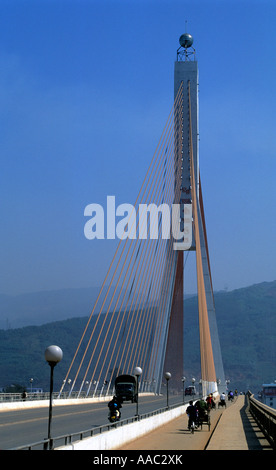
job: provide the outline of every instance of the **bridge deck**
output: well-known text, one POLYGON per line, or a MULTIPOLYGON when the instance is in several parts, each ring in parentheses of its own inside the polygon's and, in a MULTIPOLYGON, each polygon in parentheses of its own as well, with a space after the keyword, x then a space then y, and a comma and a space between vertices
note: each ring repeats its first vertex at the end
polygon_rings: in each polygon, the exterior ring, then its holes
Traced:
POLYGON ((245 396, 239 396, 233 404, 228 404, 226 409, 219 409, 211 411, 211 429, 204 425, 202 430, 196 430, 194 434, 190 433, 187 428, 188 420, 187 415, 182 416, 146 435, 120 448, 120 450, 221 450, 273 450, 268 442, 246 409, 245 396))

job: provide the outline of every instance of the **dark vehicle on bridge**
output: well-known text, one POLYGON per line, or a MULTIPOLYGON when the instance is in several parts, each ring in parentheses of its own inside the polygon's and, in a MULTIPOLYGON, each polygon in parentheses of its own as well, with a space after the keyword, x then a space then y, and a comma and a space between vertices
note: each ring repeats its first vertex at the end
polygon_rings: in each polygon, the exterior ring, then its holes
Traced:
POLYGON ((137 402, 137 396, 138 392, 137 387, 137 380, 135 376, 131 375, 124 374, 117 377, 116 376, 115 383, 115 393, 116 395, 122 402, 125 401, 137 402))
POLYGON ((195 386, 190 386, 186 388, 185 391, 185 395, 196 395, 197 391, 196 393, 196 389, 195 386))

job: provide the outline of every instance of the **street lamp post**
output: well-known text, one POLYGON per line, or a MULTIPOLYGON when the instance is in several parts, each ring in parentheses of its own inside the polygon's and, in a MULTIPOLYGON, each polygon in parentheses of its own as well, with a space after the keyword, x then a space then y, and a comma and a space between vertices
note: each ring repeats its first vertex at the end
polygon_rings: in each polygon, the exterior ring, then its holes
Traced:
POLYGON ((185 404, 185 383, 186 377, 184 376, 182 377, 183 391, 183 404, 185 404))
POLYGON ((56 364, 62 360, 63 354, 62 350, 57 346, 53 345, 48 347, 45 351, 45 358, 48 363, 49 364, 51 369, 50 378, 50 397, 49 410, 48 431, 48 436, 49 448, 51 451, 52 447, 51 432, 52 410, 52 405, 53 383, 53 371, 56 364))
POLYGON ((202 399, 203 397, 203 390, 202 383, 202 379, 200 379, 199 382, 199 395, 202 399))
POLYGON ((228 391, 228 386, 230 382, 231 381, 227 379, 225 382, 226 384, 226 391, 228 391))
POLYGON ((218 378, 216 379, 217 385, 217 392, 219 392, 220 388, 221 381, 220 378, 218 378))
POLYGON ((171 377, 171 373, 169 372, 165 372, 165 378, 167 382, 167 408, 169 408, 169 398, 168 387, 168 383, 171 377))
POLYGON ((192 388, 193 392, 193 401, 194 399, 195 391, 194 386, 196 379, 194 378, 192 378, 193 390, 192 388))
POLYGON ((137 394, 136 399, 136 413, 137 419, 139 419, 138 408, 138 404, 139 386, 139 378, 142 373, 142 371, 141 367, 135 367, 134 372, 134 374, 136 377, 137 394))

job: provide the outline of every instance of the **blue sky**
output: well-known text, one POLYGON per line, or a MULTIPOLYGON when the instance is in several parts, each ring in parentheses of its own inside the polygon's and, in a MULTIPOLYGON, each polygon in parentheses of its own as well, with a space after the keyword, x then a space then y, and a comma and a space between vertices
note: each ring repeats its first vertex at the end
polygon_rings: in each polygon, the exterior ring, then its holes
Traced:
MULTIPOLYGON (((275 94, 276 72, 276 5, 275 1, 195 0, 35 0, 0 0, 0 156, 1 160, 0 195, 1 224, 0 229, 0 293, 13 294, 71 287, 87 287, 101 284, 115 249, 113 240, 87 240, 84 236, 84 207, 91 203, 105 204, 107 195, 115 195, 118 202, 134 203, 173 103, 173 83, 174 63, 180 35, 187 29, 193 36, 199 68, 200 164, 214 289, 232 289, 276 279, 274 242, 276 238, 275 209, 276 101, 275 94)), ((190 255, 186 271, 186 292, 195 292, 192 262, 190 255)))

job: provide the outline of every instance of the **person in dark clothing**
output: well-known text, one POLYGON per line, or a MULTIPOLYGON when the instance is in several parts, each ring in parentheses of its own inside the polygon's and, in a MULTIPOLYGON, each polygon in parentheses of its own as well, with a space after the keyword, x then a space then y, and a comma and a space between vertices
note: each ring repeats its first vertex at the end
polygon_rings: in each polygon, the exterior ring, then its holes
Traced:
POLYGON ((207 403, 202 399, 201 399, 197 401, 195 405, 198 411, 199 418, 201 419, 205 417, 208 409, 207 403))
POLYGON ((119 417, 121 417, 121 414, 120 409, 122 406, 120 401, 115 395, 112 400, 108 403, 109 410, 111 411, 115 410, 119 412, 119 417))
POLYGON ((194 407, 192 399, 189 403, 189 405, 187 408, 186 412, 189 418, 188 421, 188 429, 190 429, 193 422, 196 424, 197 420, 197 410, 195 406, 194 407))

